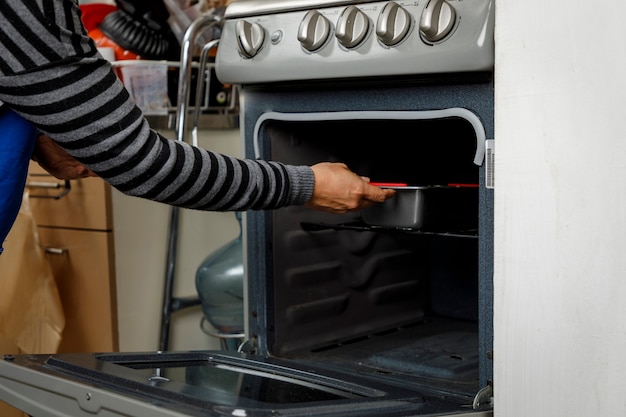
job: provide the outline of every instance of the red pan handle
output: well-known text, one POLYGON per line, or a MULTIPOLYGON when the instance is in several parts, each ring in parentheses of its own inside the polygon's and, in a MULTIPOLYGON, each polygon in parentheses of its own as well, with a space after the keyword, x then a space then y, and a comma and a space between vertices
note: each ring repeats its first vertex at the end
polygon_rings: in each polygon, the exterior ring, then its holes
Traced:
POLYGON ((370 182, 371 185, 381 187, 403 187, 407 186, 407 183, 401 183, 381 182, 370 182))

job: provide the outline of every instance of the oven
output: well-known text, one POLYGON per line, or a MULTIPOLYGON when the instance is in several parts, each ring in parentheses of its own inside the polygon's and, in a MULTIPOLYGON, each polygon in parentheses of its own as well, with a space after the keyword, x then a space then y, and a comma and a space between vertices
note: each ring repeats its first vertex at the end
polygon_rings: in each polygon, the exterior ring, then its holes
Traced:
POLYGON ((245 310, 245 342, 235 351, 116 353, 5 357, 0 364, 0 393, 35 416, 69 415, 194 416, 491 416, 493 412, 492 350, 493 256, 493 112, 494 0, 353 1, 349 0, 239 0, 226 9, 216 64, 219 81, 238 86, 242 137, 246 157, 277 160, 296 165, 338 160, 372 181, 399 187, 395 200, 407 191, 409 206, 337 215, 293 207, 272 211, 251 211, 244 214, 245 310))
POLYGON ((465 410, 489 397, 492 388, 493 164, 493 43, 494 1, 429 1, 375 1, 241 2, 231 5, 221 42, 218 75, 222 80, 242 85, 242 133, 247 157, 277 160, 292 164, 312 164, 322 161, 339 161, 375 182, 408 184, 408 190, 400 188, 395 200, 408 193, 409 206, 384 209, 380 216, 367 212, 340 215, 321 213, 298 207, 246 214, 248 300, 247 329, 249 348, 258 354, 317 365, 414 387, 460 400, 458 410, 465 410), (416 209, 425 211, 419 223, 414 216, 416 209), (418 192, 422 206, 413 206, 418 192))

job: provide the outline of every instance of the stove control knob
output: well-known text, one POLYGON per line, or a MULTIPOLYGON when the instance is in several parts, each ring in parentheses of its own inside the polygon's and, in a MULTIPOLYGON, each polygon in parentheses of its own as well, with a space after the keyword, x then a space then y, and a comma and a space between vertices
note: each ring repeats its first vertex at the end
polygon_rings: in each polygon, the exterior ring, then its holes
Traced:
POLYGON ((424 9, 422 13, 419 26, 421 35, 424 40, 428 42, 436 42, 442 39, 452 31, 456 18, 456 13, 453 7, 445 0, 430 0, 424 9))
POLYGON ((365 39, 370 27, 370 23, 366 14, 356 7, 351 5, 344 10, 338 20, 335 35, 340 43, 347 48, 352 48, 357 46, 365 39))
POLYGON ((262 26, 256 23, 251 23, 244 20, 236 22, 236 31, 239 50, 242 56, 246 58, 252 58, 257 54, 263 45, 265 38, 265 32, 262 26))
POLYGON ((319 12, 311 9, 305 16, 300 24, 298 32, 298 40, 305 49, 312 52, 318 50, 325 44, 329 37, 331 30, 331 22, 319 12))
POLYGON ((376 29, 376 33, 381 42, 389 47, 397 44, 404 39, 407 35, 411 26, 412 19, 410 13, 405 9, 394 2, 389 2, 384 7, 378 19, 376 29))

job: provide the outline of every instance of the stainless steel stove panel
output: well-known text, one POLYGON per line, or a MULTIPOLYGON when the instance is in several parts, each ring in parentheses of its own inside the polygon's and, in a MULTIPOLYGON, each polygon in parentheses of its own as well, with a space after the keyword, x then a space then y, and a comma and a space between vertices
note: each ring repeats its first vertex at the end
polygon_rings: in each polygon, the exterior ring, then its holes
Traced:
POLYGON ((222 83, 247 84, 281 82, 285 81, 399 76, 406 75, 489 71, 493 69, 494 44, 493 40, 494 10, 493 0, 438 0, 357 2, 337 1, 279 1, 265 2, 248 0, 234 3, 229 8, 225 19, 217 60, 217 74, 222 83), (425 15, 440 23, 442 37, 425 35, 425 15), (430 10, 432 2, 442 5, 438 10, 430 10), (449 28, 445 28, 444 15, 446 11, 449 28))

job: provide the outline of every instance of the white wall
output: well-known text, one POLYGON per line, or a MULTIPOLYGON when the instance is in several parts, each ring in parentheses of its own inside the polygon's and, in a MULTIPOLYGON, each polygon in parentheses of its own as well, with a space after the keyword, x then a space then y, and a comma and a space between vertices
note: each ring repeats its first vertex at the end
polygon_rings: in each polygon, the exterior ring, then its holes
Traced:
POLYGON ((626 3, 620 1, 578 2, 559 0, 501 1, 496 6, 496 86, 495 295, 495 404, 497 417, 564 416, 626 416, 626 185, 626 136, 625 131, 626 69, 626 3))
MULTIPOLYGON (((166 205, 124 195, 114 190, 113 201, 117 292, 120 351, 153 351, 159 348, 163 291, 165 272, 170 208, 166 205)), ((235 238, 240 230, 234 213, 223 213, 180 210, 179 244, 174 292, 175 297, 196 295, 195 280, 196 269, 205 257, 224 244, 235 238)), ((202 315, 201 307, 193 307, 176 313, 172 317, 169 350, 219 349, 219 341, 203 333, 199 328, 202 315)), ((199 146, 229 155, 239 156, 243 153, 238 129, 202 131, 199 138, 199 146)), ((172 139, 176 137, 174 131, 161 131, 165 136, 172 139)))

